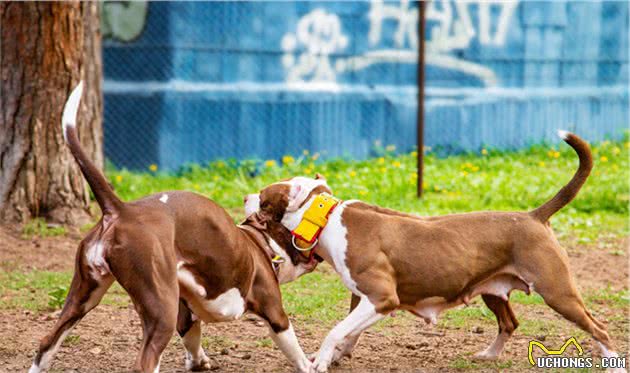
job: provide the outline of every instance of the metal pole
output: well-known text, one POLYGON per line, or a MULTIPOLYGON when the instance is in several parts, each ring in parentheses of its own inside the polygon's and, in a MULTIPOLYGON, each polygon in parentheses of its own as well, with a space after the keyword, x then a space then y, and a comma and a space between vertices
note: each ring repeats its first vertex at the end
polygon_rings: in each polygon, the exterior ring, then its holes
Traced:
POLYGON ((425 15, 426 1, 418 1, 418 52, 417 75, 417 86, 418 90, 417 95, 417 178, 417 194, 418 198, 422 197, 423 191, 423 164, 424 142, 424 97, 425 75, 425 58, 424 54, 425 48, 425 15))

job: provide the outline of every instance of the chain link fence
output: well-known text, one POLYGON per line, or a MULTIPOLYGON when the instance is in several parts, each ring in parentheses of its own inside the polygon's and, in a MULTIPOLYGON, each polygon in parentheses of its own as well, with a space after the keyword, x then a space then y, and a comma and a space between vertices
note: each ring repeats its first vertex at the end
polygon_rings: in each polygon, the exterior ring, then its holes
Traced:
MULTIPOLYGON (((182 2, 106 2, 102 6, 105 82, 105 156, 118 167, 142 170, 153 164, 170 171, 191 163, 204 164, 214 159, 278 159, 285 155, 300 155, 305 149, 329 157, 365 158, 373 155, 378 145, 394 145, 398 151, 411 151, 416 145, 416 80, 418 7, 413 1, 374 2, 236 2, 214 3, 182 2)), ((426 52, 425 143, 443 154, 489 147, 512 149, 551 140, 557 128, 569 128, 593 141, 623 136, 628 120, 628 3, 612 1, 567 2, 441 1, 426 4, 426 52)))

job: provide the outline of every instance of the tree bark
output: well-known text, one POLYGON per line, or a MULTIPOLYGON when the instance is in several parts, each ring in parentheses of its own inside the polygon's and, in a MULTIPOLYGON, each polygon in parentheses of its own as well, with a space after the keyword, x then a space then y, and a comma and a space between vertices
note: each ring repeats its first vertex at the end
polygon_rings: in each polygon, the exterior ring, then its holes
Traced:
POLYGON ((61 117, 65 100, 74 86, 83 78, 86 87, 79 112, 78 129, 81 141, 87 153, 99 167, 103 167, 102 136, 102 107, 101 80, 102 70, 98 2, 75 3, 63 2, 1 2, 0 8, 0 222, 23 221, 40 216, 59 223, 81 224, 88 221, 90 195, 83 178, 64 142, 61 125, 61 117))

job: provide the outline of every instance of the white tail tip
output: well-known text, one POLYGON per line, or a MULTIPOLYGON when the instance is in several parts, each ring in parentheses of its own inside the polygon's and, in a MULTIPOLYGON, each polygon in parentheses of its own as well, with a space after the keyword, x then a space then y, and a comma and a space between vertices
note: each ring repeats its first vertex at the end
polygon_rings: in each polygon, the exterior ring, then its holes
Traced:
POLYGON ((567 140, 570 134, 570 132, 563 130, 558 130, 557 132, 558 136, 564 140, 567 140))
POLYGON ((62 118, 62 123, 64 138, 67 141, 66 131, 68 127, 75 127, 76 123, 78 110, 83 90, 83 81, 80 81, 79 83, 73 90, 68 98, 64 107, 62 118))

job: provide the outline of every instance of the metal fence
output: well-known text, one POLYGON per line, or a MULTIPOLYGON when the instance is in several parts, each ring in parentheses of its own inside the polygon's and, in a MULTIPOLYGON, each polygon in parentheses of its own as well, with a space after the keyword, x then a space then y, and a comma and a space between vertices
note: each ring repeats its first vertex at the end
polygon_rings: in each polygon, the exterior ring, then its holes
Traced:
MULTIPOLYGON (((175 170, 187 163, 204 163, 216 159, 277 159, 286 154, 296 155, 307 149, 327 157, 369 157, 377 145, 395 145, 399 151, 409 151, 415 147, 416 123, 417 3, 405 1, 373 2, 163 2, 159 3, 117 2, 103 4, 105 91, 105 156, 117 166, 141 170, 154 163, 162 169, 175 170)), ((540 1, 430 1, 426 13, 426 43, 425 144, 444 153, 475 150, 483 146, 512 149, 554 139, 552 135, 558 127, 573 129, 592 141, 621 136, 628 123, 628 2, 607 1, 540 1)))

